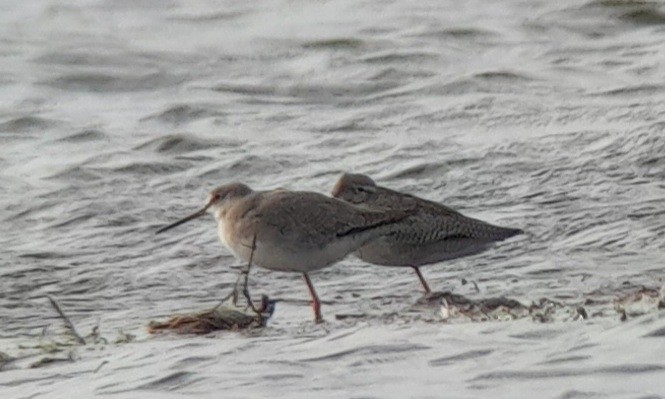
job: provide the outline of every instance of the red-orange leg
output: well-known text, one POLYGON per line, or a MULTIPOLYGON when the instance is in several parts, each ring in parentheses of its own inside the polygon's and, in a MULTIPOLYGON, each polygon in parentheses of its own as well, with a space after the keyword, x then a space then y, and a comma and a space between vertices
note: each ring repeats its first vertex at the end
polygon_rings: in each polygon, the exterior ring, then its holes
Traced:
POLYGON ((312 304, 314 312, 315 319, 315 323, 319 323, 323 321, 320 309, 321 307, 320 301, 317 294, 307 273, 303 271, 303 277, 308 287, 310 294, 312 298, 312 304))

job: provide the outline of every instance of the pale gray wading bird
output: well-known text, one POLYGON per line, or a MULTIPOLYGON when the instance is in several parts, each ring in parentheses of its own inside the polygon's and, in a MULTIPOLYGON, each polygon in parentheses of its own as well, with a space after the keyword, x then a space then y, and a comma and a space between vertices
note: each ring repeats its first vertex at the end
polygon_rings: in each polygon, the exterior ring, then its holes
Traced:
POLYGON ((217 188, 211 192, 205 206, 195 213, 157 231, 158 234, 203 215, 210 210, 218 223, 219 240, 238 258, 270 270, 302 273, 312 298, 315 322, 322 321, 319 299, 307 273, 329 266, 340 260, 372 239, 389 232, 392 225, 406 217, 409 213, 401 211, 374 211, 314 192, 280 190, 266 191, 255 191, 242 183, 231 183, 217 188))
POLYGON ((523 233, 521 229, 500 227, 475 219, 467 217, 441 204, 379 186, 368 176, 360 174, 344 174, 335 185, 332 192, 333 197, 339 198, 353 204, 362 205, 372 209, 388 211, 400 210, 412 213, 395 225, 391 233, 371 241, 359 249, 355 254, 364 261, 372 264, 388 266, 407 266, 414 269, 426 293, 431 293, 429 286, 419 270, 420 266, 457 258, 482 252, 492 243, 523 233))

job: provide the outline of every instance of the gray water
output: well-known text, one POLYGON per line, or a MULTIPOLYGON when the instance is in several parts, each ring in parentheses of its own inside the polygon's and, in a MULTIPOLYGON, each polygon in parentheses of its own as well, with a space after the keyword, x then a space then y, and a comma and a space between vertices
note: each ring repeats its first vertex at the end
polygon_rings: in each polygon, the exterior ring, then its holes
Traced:
POLYGON ((665 6, 639 1, 267 1, 263 2, 155 0, 86 2, 2 1, 0 13, 0 351, 20 359, 0 370, 0 398, 115 397, 120 398, 241 397, 456 398, 665 398, 665 313, 644 299, 622 323, 614 305, 645 287, 658 292, 665 282, 665 6), (367 173, 384 186, 440 201, 468 215, 529 232, 482 254, 422 268, 433 289, 478 298, 504 296, 529 304, 543 298, 563 304, 561 317, 545 324, 531 319, 477 322, 458 317, 442 320, 439 302, 422 302, 419 282, 410 270, 369 266, 352 257, 312 275, 327 323, 314 326, 306 288, 298 275, 254 269, 251 276, 251 293, 281 300, 266 329, 249 333, 222 332, 203 337, 146 334, 147 321, 210 307, 231 288, 240 264, 218 243, 213 218, 193 222, 165 235, 154 236, 155 229, 202 206, 208 191, 221 183, 240 180, 259 190, 280 187, 328 192, 344 171, 367 173), (75 360, 34 369, 27 367, 41 356, 33 346, 60 333, 60 321, 44 296, 54 295, 83 334, 96 326, 111 342, 119 331, 136 335, 134 343, 80 346, 71 352, 75 360), (584 321, 565 312, 585 305, 591 317, 584 321))

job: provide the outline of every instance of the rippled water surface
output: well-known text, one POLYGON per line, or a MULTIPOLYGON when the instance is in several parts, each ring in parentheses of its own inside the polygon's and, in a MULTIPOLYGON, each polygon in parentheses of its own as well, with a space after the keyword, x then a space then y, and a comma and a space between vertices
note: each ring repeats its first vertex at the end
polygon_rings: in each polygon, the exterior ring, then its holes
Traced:
POLYGON ((19 359, 0 368, 0 398, 18 398, 101 397, 359 397, 665 398, 665 313, 656 306, 665 270, 665 6, 644 1, 268 1, 262 2, 157 0, 80 2, 2 1, 0 10, 0 351, 19 359), (255 269, 251 276, 251 292, 281 299, 267 329, 248 333, 223 332, 204 337, 147 335, 147 321, 212 306, 230 289, 240 265, 218 242, 212 217, 155 237, 156 228, 201 206, 209 189, 224 182, 242 181, 258 189, 281 187, 328 192, 343 171, 367 173, 382 185, 442 202, 468 215, 529 232, 482 254, 423 268, 432 288, 477 298, 506 296, 528 305, 545 299, 560 305, 560 315, 545 323, 527 317, 512 321, 473 321, 460 317, 442 320, 439 301, 422 301, 419 283, 410 270, 369 266, 352 257, 311 276, 324 303, 324 325, 313 325, 306 288, 298 275, 255 269), (74 348, 71 360, 30 370, 29 364, 40 357, 33 347, 59 332, 61 324, 45 296, 56 296, 79 330, 86 334, 95 326, 111 343, 74 348), (622 322, 616 309, 627 296, 642 304, 622 322), (112 344, 117 331, 137 335, 134 343, 112 344), (638 292, 651 289, 657 300, 649 304, 638 292), (585 321, 572 314, 582 305, 590 315, 585 321))

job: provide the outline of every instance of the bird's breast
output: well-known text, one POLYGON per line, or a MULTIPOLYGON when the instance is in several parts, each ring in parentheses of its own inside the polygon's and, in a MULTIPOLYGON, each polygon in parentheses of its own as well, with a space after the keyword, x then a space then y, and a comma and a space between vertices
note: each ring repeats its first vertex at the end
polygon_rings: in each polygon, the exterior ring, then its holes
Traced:
POLYGON ((249 243, 245 244, 242 236, 236 225, 230 221, 224 218, 220 218, 218 221, 218 235, 221 242, 227 248, 237 257, 245 261, 249 259, 249 254, 251 247, 251 240, 249 243))

